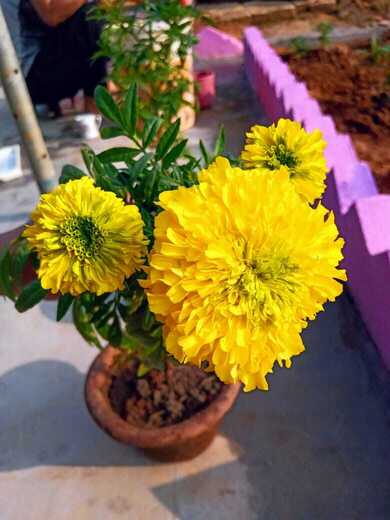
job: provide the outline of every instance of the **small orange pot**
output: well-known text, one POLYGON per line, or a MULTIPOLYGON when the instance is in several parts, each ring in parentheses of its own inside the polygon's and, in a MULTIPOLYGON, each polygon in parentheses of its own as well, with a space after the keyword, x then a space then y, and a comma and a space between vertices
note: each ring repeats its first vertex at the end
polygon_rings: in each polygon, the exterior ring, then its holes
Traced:
POLYGON ((133 425, 122 419, 112 408, 108 395, 112 382, 111 368, 116 358, 120 354, 120 350, 109 347, 100 353, 92 364, 87 375, 85 387, 85 398, 88 409, 95 422, 111 437, 123 443, 132 445, 143 450, 151 458, 166 462, 173 462, 192 459, 204 451, 211 443, 225 414, 232 408, 240 390, 240 384, 225 385, 215 399, 204 409, 198 412, 191 417, 175 425, 156 428, 144 428, 137 425, 133 425))

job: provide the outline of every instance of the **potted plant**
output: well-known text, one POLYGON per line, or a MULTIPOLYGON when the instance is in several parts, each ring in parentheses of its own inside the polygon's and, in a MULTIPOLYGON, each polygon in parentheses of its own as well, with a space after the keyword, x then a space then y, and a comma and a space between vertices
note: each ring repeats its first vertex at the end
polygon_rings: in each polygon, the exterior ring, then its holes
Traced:
POLYGON ((110 57, 110 68, 109 79, 114 90, 119 97, 124 96, 133 82, 137 82, 139 88, 140 110, 143 115, 158 115, 162 120, 162 128, 166 128, 177 117, 181 118, 182 131, 194 125, 195 116, 194 83, 192 71, 192 47, 197 41, 192 30, 193 21, 200 16, 198 11, 192 6, 176 0, 143 0, 130 8, 123 0, 118 0, 100 4, 94 8, 92 16, 104 24, 104 28, 101 34, 97 56, 110 57))
POLYGON ((325 144, 319 131, 307 133, 297 123, 281 119, 276 127, 252 127, 240 159, 223 156, 223 131, 219 136, 213 154, 201 143, 202 160, 186 151, 186 141, 177 139, 180 121, 171 124, 158 140, 155 150, 149 147, 159 130, 160 119, 139 116, 136 88, 133 84, 120 107, 102 86, 96 90, 96 104, 112 125, 102 130, 104 139, 119 134, 129 137, 129 147, 111 148, 97 155, 85 146, 82 153, 87 171, 65 165, 58 188, 42 197, 23 233, 0 256, 0 287, 21 313, 36 304, 50 292, 58 295, 57 316, 58 321, 72 308, 74 325, 86 340, 101 350, 88 372, 85 389, 87 405, 96 422, 115 439, 138 446, 160 460, 179 460, 195 456, 209 445, 222 418, 234 402, 242 382, 245 391, 268 388, 267 377, 276 362, 289 368, 292 357, 304 351, 300 332, 324 305, 341 293, 345 272, 337 267, 342 258, 342 243, 332 215, 318 200, 323 192, 326 172, 323 150, 325 144), (23 267, 31 259, 37 278, 27 284, 21 278, 23 267))

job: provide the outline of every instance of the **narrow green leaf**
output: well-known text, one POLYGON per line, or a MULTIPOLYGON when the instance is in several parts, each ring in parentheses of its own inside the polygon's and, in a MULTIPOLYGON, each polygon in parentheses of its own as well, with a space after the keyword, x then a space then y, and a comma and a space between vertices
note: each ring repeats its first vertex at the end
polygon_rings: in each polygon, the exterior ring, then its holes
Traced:
POLYGON ((119 320, 116 315, 115 317, 112 324, 110 325, 108 333, 108 339, 111 345, 114 346, 120 346, 122 337, 122 333, 119 320))
POLYGON ((180 157, 186 146, 188 140, 186 139, 181 141, 171 149, 165 157, 164 157, 162 165, 163 165, 163 168, 168 168, 176 159, 180 157))
POLYGON ((209 153, 208 152, 202 140, 199 141, 199 146, 204 163, 205 168, 206 167, 209 165, 210 161, 209 153))
POLYGON ((56 318, 57 322, 61 321, 64 316, 65 316, 72 304, 74 300, 73 296, 69 294, 63 294, 65 295, 60 295, 57 306, 57 313, 56 318))
POLYGON ((149 333, 156 324, 156 320, 154 316, 149 310, 150 309, 146 309, 143 314, 142 319, 142 330, 149 333))
POLYGON ((116 123, 122 127, 122 121, 120 111, 117 105, 107 89, 100 85, 96 87, 94 95, 97 107, 102 114, 108 119, 116 123))
POLYGON ((224 128, 221 124, 219 131, 215 144, 214 151, 214 157, 218 156, 224 152, 225 144, 225 133, 224 128))
POLYGON ((100 322, 106 322, 108 318, 111 313, 112 306, 112 302, 108 302, 100 305, 97 311, 93 314, 92 319, 93 322, 99 322, 99 326, 103 324, 100 322))
POLYGON ((102 347, 93 327, 90 322, 89 315, 80 300, 76 299, 73 306, 73 320, 77 330, 84 339, 90 344, 97 346, 99 348, 103 348, 102 347))
POLYGON ((123 113, 123 117, 128 133, 130 137, 134 136, 136 130, 137 118, 137 107, 138 99, 137 88, 137 84, 133 83, 130 87, 127 93, 124 103, 123 113))
POLYGON ((72 180, 75 180, 80 179, 86 175, 83 171, 76 167, 72 165, 65 165, 62 169, 61 175, 59 179, 59 184, 64 184, 72 180))
POLYGON ((160 181, 159 187, 164 186, 165 186, 169 189, 175 188, 180 186, 183 184, 179 182, 174 180, 170 177, 166 175, 160 175, 159 181, 160 181))
POLYGON ((100 337, 109 342, 109 326, 106 322, 102 323, 95 324, 95 327, 100 337))
POLYGON ((126 194, 126 190, 119 177, 118 171, 112 164, 108 163, 103 164, 93 150, 87 146, 85 146, 80 150, 85 164, 89 172, 94 178, 97 186, 106 191, 112 191, 119 197, 123 198, 126 194))
POLYGON ((11 275, 15 282, 19 282, 22 274, 25 268, 28 261, 33 254, 25 238, 19 238, 14 244, 14 248, 12 258, 11 266, 12 270, 11 275))
POLYGON ((152 142, 154 138, 155 138, 160 127, 162 122, 161 119, 157 118, 152 118, 148 120, 147 124, 146 124, 143 132, 142 141, 145 148, 147 148, 152 142))
POLYGON ((98 159, 103 163, 128 162, 130 162, 135 156, 139 154, 139 150, 138 149, 123 147, 116 147, 108 149, 102 152, 97 155, 98 159))
POLYGON ((48 290, 42 288, 40 280, 35 280, 31 282, 31 283, 24 287, 16 301, 15 306, 18 312, 24 312, 29 309, 33 307, 46 297, 48 290))
POLYGON ((94 177, 95 177, 95 171, 94 167, 95 159, 96 156, 94 152, 90 147, 85 145, 81 149, 81 154, 85 165, 89 173, 94 177))
POLYGON ((100 130, 100 135, 102 139, 110 139, 116 137, 123 136, 125 135, 123 129, 118 127, 105 127, 101 129, 100 130))
POLYGON ((5 248, 2 252, 0 256, 0 294, 3 294, 14 301, 15 296, 12 285, 12 275, 11 277, 12 269, 12 259, 8 248, 5 248))
POLYGON ((152 154, 146 154, 141 156, 141 158, 136 161, 133 166, 129 168, 130 181, 133 182, 138 178, 141 173, 143 173, 148 164, 149 161, 152 156, 152 154))
POLYGON ((168 128, 162 136, 157 146, 156 151, 156 159, 159 160, 165 156, 175 141, 179 132, 180 128, 180 118, 176 122, 169 126, 168 128))

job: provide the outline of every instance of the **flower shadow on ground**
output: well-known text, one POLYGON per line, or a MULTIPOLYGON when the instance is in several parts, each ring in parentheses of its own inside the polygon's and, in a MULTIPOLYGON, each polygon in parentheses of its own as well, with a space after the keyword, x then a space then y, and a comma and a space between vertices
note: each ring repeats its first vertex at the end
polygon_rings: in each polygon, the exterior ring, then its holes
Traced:
MULTIPOLYGON (((312 519, 365 518, 386 519, 390 504, 390 459, 388 409, 384 385, 375 379, 373 369, 379 366, 378 359, 371 357, 369 368, 357 340, 368 342, 369 350, 373 348, 359 323, 353 319, 351 305, 344 295, 336 305, 331 305, 305 333, 306 353, 297 359, 290 370, 279 370, 270 379, 271 391, 243 394, 223 424, 221 437, 198 460, 176 465, 176 479, 150 489, 154 496, 176 517, 185 519, 218 518, 219 511, 225 511, 223 518, 312 519), (348 349, 342 334, 346 315, 348 323, 348 349), (218 453, 223 443, 227 443, 222 454, 218 453)), ((52 360, 41 360, 25 364, 6 372, 0 379, 0 412, 2 427, 0 431, 0 473, 42 466, 73 467, 138 467, 156 465, 134 449, 112 441, 91 421, 83 401, 84 375, 70 364, 52 360)))
POLYGON ((60 361, 48 360, 40 360, 17 367, 0 377, 0 412, 3 418, 0 434, 0 473, 10 471, 40 466, 134 466, 151 464, 142 454, 127 446, 114 442, 95 425, 89 415, 83 400, 83 389, 85 376, 71 365, 60 361))
POLYGON ((222 502, 225 513, 221 518, 264 518, 271 520, 366 518, 386 520, 390 507, 389 388, 389 379, 380 381, 381 363, 347 295, 344 295, 312 324, 303 336, 308 350, 300 357, 294 360, 291 370, 278 369, 270 379, 270 393, 257 392, 241 395, 234 409, 226 418, 222 430, 236 459, 153 489, 154 493, 177 518, 189 519, 214 518, 213 511, 222 502), (172 501, 172 494, 178 498, 172 501))

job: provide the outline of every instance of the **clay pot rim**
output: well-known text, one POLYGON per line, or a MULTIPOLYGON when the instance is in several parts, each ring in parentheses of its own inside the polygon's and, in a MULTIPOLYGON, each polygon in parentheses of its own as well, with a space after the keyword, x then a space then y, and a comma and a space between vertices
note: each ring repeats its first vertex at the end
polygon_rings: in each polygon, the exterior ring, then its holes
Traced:
POLYGON ((218 396, 204 409, 198 412, 191 417, 177 424, 158 428, 148 429, 129 424, 113 411, 111 404, 108 398, 108 392, 111 382, 111 376, 108 370, 116 356, 121 352, 117 349, 109 346, 96 357, 87 374, 85 385, 85 398, 88 409, 95 422, 113 438, 121 442, 146 449, 160 448, 171 445, 181 439, 194 439, 217 425, 232 406, 241 388, 240 384, 225 385, 218 396))

